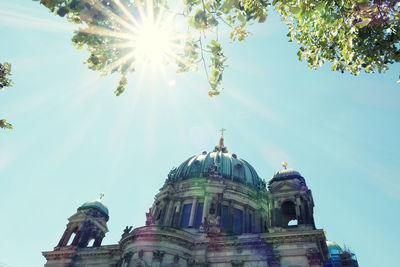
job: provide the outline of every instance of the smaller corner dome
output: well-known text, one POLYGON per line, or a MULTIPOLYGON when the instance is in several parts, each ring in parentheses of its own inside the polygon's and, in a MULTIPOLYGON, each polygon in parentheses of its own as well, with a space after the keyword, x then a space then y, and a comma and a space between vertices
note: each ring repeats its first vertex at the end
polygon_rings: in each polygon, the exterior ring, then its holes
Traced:
POLYGON ((297 171, 293 169, 287 168, 278 171, 272 176, 268 183, 268 185, 271 185, 273 182, 287 180, 293 180, 293 179, 301 181, 300 182, 300 184, 306 185, 304 177, 297 171))
POLYGON ((291 178, 299 178, 299 177, 303 178, 299 172, 295 170, 288 168, 290 169, 282 169, 276 172, 275 173, 272 177, 271 180, 274 179, 291 178))
POLYGON ((95 199, 97 200, 88 201, 82 204, 78 209, 79 210, 83 210, 91 208, 94 208, 100 211, 106 215, 108 217, 109 215, 108 208, 106 207, 101 199, 95 199))
POLYGON ((343 253, 343 251, 341 247, 335 242, 327 240, 326 242, 329 252, 331 255, 334 254, 339 254, 343 253))

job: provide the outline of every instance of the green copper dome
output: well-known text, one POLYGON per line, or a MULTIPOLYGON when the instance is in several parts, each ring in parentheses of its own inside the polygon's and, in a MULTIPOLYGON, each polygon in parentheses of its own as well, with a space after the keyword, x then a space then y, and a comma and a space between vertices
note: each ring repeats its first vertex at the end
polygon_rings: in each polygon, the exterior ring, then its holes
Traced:
POLYGON ((341 247, 335 242, 327 240, 326 242, 329 252, 331 256, 333 255, 337 255, 343 253, 343 251, 341 247))
POLYGON ((221 136, 220 142, 213 152, 203 152, 202 154, 194 155, 181 164, 178 168, 174 168, 169 174, 167 178, 171 181, 180 181, 188 179, 208 177, 214 175, 221 176, 225 179, 234 181, 252 187, 259 189, 266 187, 265 182, 261 180, 252 166, 248 162, 234 154, 229 154, 223 143, 223 137, 221 136))
POLYGON ((285 168, 278 171, 272 176, 268 183, 270 185, 272 182, 277 181, 287 180, 296 179, 300 180, 300 183, 304 185, 306 185, 304 177, 297 171, 289 168, 287 169, 286 170, 286 165, 284 165, 285 168))
POLYGON ((94 208, 100 211, 106 215, 107 217, 109 216, 108 209, 100 199, 95 199, 97 200, 88 201, 81 205, 78 209, 79 210, 83 210, 91 208, 94 208))
POLYGON ((303 178, 299 172, 292 169, 283 169, 276 172, 271 179, 277 179, 288 178, 288 177, 292 178, 299 177, 303 178))

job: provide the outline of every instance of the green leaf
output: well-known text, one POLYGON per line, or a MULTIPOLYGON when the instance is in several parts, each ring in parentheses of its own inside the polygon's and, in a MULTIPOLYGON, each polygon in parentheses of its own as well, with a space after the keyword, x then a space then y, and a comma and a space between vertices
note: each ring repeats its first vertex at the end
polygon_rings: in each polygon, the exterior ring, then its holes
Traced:
POLYGON ((297 16, 298 15, 302 12, 302 8, 293 6, 289 8, 290 12, 297 16))
POLYGON ((355 25, 359 28, 362 28, 368 25, 372 20, 371 18, 363 18, 362 21, 359 22, 355 25))
POLYGON ((315 8, 317 11, 321 13, 325 10, 326 2, 322 1, 323 2, 318 3, 315 8))
POLYGON ((127 84, 127 80, 125 76, 121 77, 121 78, 119 82, 119 85, 118 86, 114 92, 116 96, 118 96, 124 92, 127 84))
POLYGON ((62 7, 57 10, 57 15, 62 16, 60 17, 64 17, 69 11, 70 10, 66 7, 62 7))
POLYGON ((0 90, 1 90, 6 87, 11 87, 13 84, 12 80, 8 77, 11 76, 11 64, 7 62, 3 62, 5 63, 0 63, 0 90))
MULTIPOLYGON (((348 71, 353 74, 358 74, 363 67, 370 72, 387 70, 389 64, 400 62, 400 53, 398 44, 400 43, 400 11, 398 5, 388 5, 389 1, 347 0, 334 1, 312 0, 303 1, 285 0, 205 0, 183 0, 183 8, 181 13, 186 19, 189 26, 187 31, 198 37, 195 41, 190 39, 177 53, 176 67, 178 71, 197 70, 197 66, 204 58, 204 54, 209 53, 210 57, 208 66, 211 73, 210 84, 212 96, 219 92, 226 59, 221 44, 215 40, 211 41, 206 50, 196 44, 206 38, 217 39, 221 22, 231 27, 230 39, 242 41, 249 37, 248 26, 255 22, 264 22, 267 17, 267 10, 273 6, 280 14, 282 19, 288 26, 288 38, 297 41, 300 47, 298 54, 299 60, 305 60, 310 68, 316 68, 330 61, 332 71, 348 71)), ((86 48, 90 56, 85 62, 89 69, 96 70, 106 76, 116 71, 124 76, 135 59, 128 60, 115 67, 113 65, 131 52, 131 48, 118 47, 124 40, 117 35, 127 29, 125 24, 108 14, 115 14, 122 17, 122 21, 130 23, 120 8, 111 0, 92 0, 88 1, 74 0, 39 0, 53 14, 66 18, 69 22, 82 24, 88 31, 82 30, 74 33, 72 41, 77 49, 86 48), (115 37, 92 33, 103 27, 107 32, 116 33, 115 37), (100 7, 88 3, 98 3, 100 7)), ((137 5, 146 5, 147 1, 119 0, 136 19, 137 13, 137 5)), ((162 8, 169 9, 167 0, 153 0, 154 14, 161 14, 162 8)), ((8 74, 1 74, 0 89, 12 84, 8 74)), ((125 90, 127 82, 121 79, 114 94, 119 95, 125 90)))
POLYGON ((7 129, 13 129, 13 126, 4 119, 0 119, 0 128, 7 129))

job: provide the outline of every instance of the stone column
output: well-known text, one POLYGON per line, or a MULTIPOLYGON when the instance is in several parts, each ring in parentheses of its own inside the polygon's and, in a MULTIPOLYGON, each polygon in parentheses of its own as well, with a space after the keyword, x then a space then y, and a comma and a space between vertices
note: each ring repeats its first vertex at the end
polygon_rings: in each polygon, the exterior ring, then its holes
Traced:
POLYGON ((169 199, 164 199, 166 200, 163 200, 161 207, 161 211, 159 223, 160 225, 164 225, 165 220, 166 216, 165 216, 166 214, 169 202, 169 199))
POLYGON ((248 206, 246 205, 244 206, 243 217, 243 228, 242 232, 245 233, 249 232, 248 231, 248 220, 249 222, 248 214, 248 206))
POLYGON ((156 217, 157 212, 156 214, 157 210, 158 212, 159 202, 158 202, 154 204, 151 209, 152 215, 154 217, 156 217))
POLYGON ((260 232, 263 233, 264 231, 264 223, 265 219, 262 213, 260 213, 260 232))
POLYGON ((205 196, 203 207, 202 219, 201 221, 203 224, 205 219, 208 215, 208 212, 210 200, 210 197, 207 193, 205 196))
POLYGON ((93 246, 94 247, 100 247, 101 245, 101 243, 105 235, 103 234, 105 233, 100 232, 96 235, 95 240, 93 246))
POLYGON ((229 201, 228 212, 228 223, 227 232, 233 232, 233 205, 232 201, 229 201))
POLYGON ((170 226, 172 225, 172 221, 171 221, 173 216, 172 216, 174 211, 173 209, 175 202, 173 199, 171 199, 168 204, 166 213, 164 223, 165 226, 170 226))
POLYGON ((256 209, 254 212, 254 216, 253 214, 254 220, 254 232, 256 233, 260 232, 260 224, 259 226, 260 218, 260 214, 259 209, 256 209))
POLYGON ((273 211, 273 226, 276 226, 281 227, 282 225, 282 221, 280 205, 279 205, 278 201, 274 201, 273 206, 274 206, 273 211))
POLYGON ((295 204, 296 215, 297 223, 300 224, 300 223, 302 219, 301 220, 301 215, 300 210, 301 202, 299 197, 296 197, 295 201, 296 205, 295 204))
POLYGON ((71 244, 73 246, 77 246, 82 234, 82 230, 78 230, 75 235, 74 239, 71 244))
POLYGON ((247 229, 248 225, 248 208, 246 204, 244 207, 243 213, 242 224, 242 233, 245 233, 249 231, 247 229))
POLYGON ((72 230, 71 229, 67 227, 68 228, 64 231, 63 235, 58 244, 57 247, 61 247, 66 246, 72 234, 72 230))
POLYGON ((174 214, 173 227, 179 228, 177 227, 179 227, 180 219, 180 214, 182 199, 181 199, 177 201, 177 205, 175 211, 174 209, 174 214))
POLYGON ((306 205, 308 204, 304 201, 299 200, 300 206, 300 219, 299 223, 306 224, 308 224, 308 214, 306 212, 305 205, 306 205))
POLYGON ((197 196, 194 196, 192 203, 192 205, 189 221, 189 227, 193 227, 193 224, 195 217, 197 206, 197 196))
POLYGON ((252 227, 251 229, 251 233, 255 233, 256 232, 255 229, 255 218, 256 210, 252 209, 252 219, 251 223, 252 227))

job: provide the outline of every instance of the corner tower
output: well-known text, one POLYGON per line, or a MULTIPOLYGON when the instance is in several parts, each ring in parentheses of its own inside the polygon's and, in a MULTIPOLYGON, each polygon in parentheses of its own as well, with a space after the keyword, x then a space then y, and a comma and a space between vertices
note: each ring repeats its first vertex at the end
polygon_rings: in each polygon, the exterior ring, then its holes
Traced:
POLYGON ((80 206, 75 214, 70 217, 65 231, 56 248, 59 248, 69 246, 75 246, 79 248, 84 248, 93 242, 92 247, 99 247, 108 229, 106 224, 109 218, 108 209, 100 199, 90 201, 86 202, 80 206))
POLYGON ((108 210, 101 199, 84 202, 77 210, 77 212, 68 218, 68 223, 62 237, 53 251, 43 253, 47 261, 44 267, 61 267, 84 266, 89 263, 95 264, 89 266, 105 266, 105 265, 98 264, 104 262, 104 257, 109 261, 113 258, 113 254, 118 253, 118 247, 103 249, 106 247, 101 245, 103 239, 108 231, 107 224, 109 217, 108 210))
POLYGON ((273 201, 273 207, 271 210, 271 227, 289 228, 298 227, 302 229, 315 229, 315 226, 313 214, 313 210, 314 204, 311 190, 307 186, 305 180, 300 173, 292 169, 287 169, 287 163, 283 162, 284 169, 279 170, 273 175, 268 184, 268 188, 273 201))

